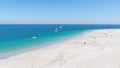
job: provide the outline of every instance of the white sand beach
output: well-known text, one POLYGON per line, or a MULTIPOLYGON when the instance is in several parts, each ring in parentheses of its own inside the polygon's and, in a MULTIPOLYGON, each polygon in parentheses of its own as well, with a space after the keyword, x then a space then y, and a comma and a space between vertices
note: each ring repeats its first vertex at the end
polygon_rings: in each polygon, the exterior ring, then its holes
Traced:
POLYGON ((9 58, 5 59, 1 59, 0 62, 0 68, 120 68, 120 29, 105 29, 103 30, 94 30, 87 33, 81 36, 81 35, 70 39, 60 43, 54 44, 45 48, 43 48, 27 52, 25 52, 21 54, 15 55, 9 58))

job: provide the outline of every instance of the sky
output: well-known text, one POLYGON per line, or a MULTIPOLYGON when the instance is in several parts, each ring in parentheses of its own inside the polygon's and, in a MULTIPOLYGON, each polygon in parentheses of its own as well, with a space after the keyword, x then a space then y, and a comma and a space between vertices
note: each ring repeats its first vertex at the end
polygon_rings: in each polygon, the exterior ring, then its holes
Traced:
POLYGON ((120 0, 0 0, 0 24, 120 24, 120 0))

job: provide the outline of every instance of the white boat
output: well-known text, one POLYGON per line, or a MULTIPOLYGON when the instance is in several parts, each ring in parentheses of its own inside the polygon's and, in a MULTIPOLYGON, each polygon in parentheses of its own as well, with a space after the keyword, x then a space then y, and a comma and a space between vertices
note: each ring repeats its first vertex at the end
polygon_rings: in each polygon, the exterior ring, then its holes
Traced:
POLYGON ((37 36, 33 36, 32 39, 37 39, 37 36))
POLYGON ((60 26, 59 26, 60 29, 64 27, 60 26))
POLYGON ((55 32, 58 32, 58 28, 57 29, 56 27, 55 32))

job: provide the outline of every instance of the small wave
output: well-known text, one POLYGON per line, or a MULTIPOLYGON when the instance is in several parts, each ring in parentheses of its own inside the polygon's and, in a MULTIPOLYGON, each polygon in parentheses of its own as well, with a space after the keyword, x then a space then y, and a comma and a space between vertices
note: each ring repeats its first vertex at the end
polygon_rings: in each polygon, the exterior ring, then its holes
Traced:
POLYGON ((39 37, 41 34, 38 34, 39 37))

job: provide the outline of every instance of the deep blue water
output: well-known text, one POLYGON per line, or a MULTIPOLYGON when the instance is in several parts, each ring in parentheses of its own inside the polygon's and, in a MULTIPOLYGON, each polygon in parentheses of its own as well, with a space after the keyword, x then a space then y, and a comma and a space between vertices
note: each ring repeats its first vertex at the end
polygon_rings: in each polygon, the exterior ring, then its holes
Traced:
POLYGON ((54 33, 56 28, 59 28, 59 26, 61 26, 64 28, 58 30, 60 31, 58 32, 70 31, 79 30, 94 29, 101 29, 116 28, 120 28, 120 25, 72 25, 74 24, 69 25, 65 24, 67 25, 57 25, 53 24, 45 25, 34 25, 36 24, 30 25, 17 25, 13 24, 15 25, 0 25, 0 41, 3 41, 17 39, 22 39, 29 38, 38 34, 43 35, 48 35, 50 33, 54 33))
POLYGON ((25 24, 11 24, 13 25, 7 24, 4 24, 0 25, 0 54, 2 53, 13 52, 11 51, 21 50, 27 48, 41 46, 43 44, 45 44, 51 42, 57 41, 61 39, 63 39, 74 36, 75 35, 82 33, 89 30, 100 29, 115 29, 120 28, 120 25, 92 25, 86 24, 88 25, 75 24, 77 25, 73 24, 68 24, 70 25, 66 24, 29 24, 31 25, 25 24), (40 45, 37 44, 42 44, 40 45))

